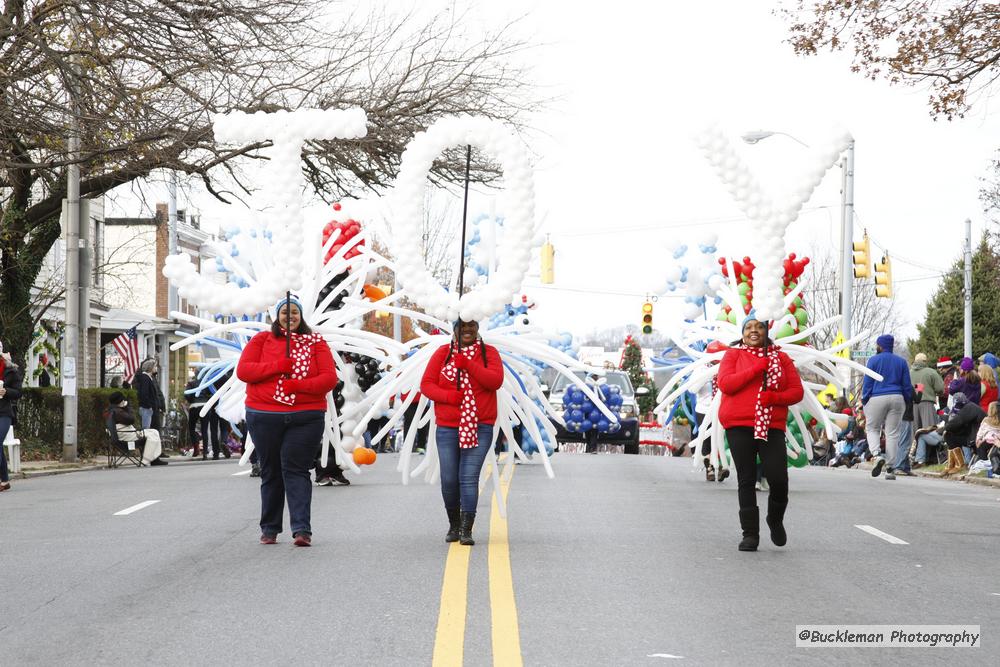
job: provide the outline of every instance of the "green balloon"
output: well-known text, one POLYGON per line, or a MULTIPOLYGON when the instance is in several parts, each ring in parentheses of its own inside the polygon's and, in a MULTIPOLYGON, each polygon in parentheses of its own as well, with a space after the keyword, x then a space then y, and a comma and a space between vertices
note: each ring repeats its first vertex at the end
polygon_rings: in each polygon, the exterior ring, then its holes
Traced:
POLYGON ((791 325, 785 322, 774 334, 776 339, 790 336, 794 334, 794 330, 791 325))
POLYGON ((720 321, 724 321, 728 320, 728 316, 726 312, 723 310, 719 310, 719 311, 716 316, 716 320, 720 321))
POLYGON ((793 290, 796 288, 797 284, 796 282, 792 281, 788 283, 787 287, 789 290, 793 290))
POLYGON ((799 308, 802 306, 802 301, 801 297, 796 297, 793 302, 796 307, 799 308))
POLYGON ((740 296, 744 296, 750 288, 749 284, 745 282, 740 282, 738 286, 737 290, 740 296))
POLYGON ((799 469, 808 465, 808 460, 807 453, 803 447, 798 454, 798 455, 793 458, 789 452, 788 459, 788 464, 799 469))
POLYGON ((802 308, 798 308, 795 313, 795 317, 800 326, 806 326, 808 319, 808 312, 802 308))
POLYGON ((730 312, 728 318, 729 322, 733 324, 737 324, 737 314, 735 310, 730 312))

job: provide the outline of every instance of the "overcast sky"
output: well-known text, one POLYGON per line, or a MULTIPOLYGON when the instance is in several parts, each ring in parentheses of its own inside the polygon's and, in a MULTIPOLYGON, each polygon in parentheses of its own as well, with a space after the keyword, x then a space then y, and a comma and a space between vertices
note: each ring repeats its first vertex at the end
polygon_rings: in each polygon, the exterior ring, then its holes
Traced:
MULTIPOLYGON (((888 86, 851 73, 846 54, 798 58, 786 43, 786 25, 772 12, 778 3, 757 1, 572 3, 517 0, 474 7, 471 18, 487 27, 524 13, 521 29, 541 46, 531 54, 536 78, 562 98, 531 121, 537 129, 530 148, 536 157, 536 211, 557 249, 556 285, 542 288, 529 278, 524 288, 538 303, 535 322, 581 334, 593 328, 638 321, 642 297, 661 281, 670 258, 664 247, 674 237, 696 242, 707 229, 721 234, 720 251, 736 257, 754 254, 754 232, 696 148, 692 137, 710 120, 717 120, 764 182, 778 189, 796 178, 810 157, 806 148, 780 135, 749 147, 738 140, 741 133, 759 128, 784 131, 813 146, 838 124, 856 137, 855 239, 866 227, 876 247, 888 247, 894 259, 895 292, 909 326, 896 334, 913 335, 938 277, 961 253, 964 219, 971 218, 976 239, 986 224, 977 193, 997 144, 998 124, 986 99, 964 121, 933 121, 928 114, 925 89, 888 86)), ((789 250, 804 253, 817 243, 837 252, 839 243, 840 169, 832 168, 786 236, 789 250)), ((681 321, 678 299, 659 300, 655 323, 667 330, 681 321)), ((206 199, 187 204, 217 221, 227 213, 206 199)), ((422 2, 420 12, 449 7, 451 1, 422 2)), ((402 10, 411 3, 387 3, 402 10)))

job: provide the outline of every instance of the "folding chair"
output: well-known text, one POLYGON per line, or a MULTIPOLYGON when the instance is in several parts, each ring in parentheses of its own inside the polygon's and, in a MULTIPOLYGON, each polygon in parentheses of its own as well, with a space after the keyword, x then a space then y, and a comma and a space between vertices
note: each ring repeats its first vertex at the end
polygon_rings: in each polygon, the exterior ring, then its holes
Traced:
POLYGON ((144 466, 141 456, 141 449, 142 441, 135 441, 135 449, 129 449, 128 443, 120 440, 118 436, 116 427, 112 421, 110 416, 108 416, 105 423, 108 436, 107 449, 108 469, 118 468, 120 464, 130 463, 138 467, 144 466))

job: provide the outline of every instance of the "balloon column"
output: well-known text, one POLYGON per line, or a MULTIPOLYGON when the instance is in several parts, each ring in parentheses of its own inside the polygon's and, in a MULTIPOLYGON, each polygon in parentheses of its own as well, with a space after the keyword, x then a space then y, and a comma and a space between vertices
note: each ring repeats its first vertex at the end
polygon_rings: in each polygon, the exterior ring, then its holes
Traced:
MULTIPOLYGON (((810 260, 806 258, 798 259, 796 253, 791 253, 783 261, 782 294, 785 298, 793 291, 797 293, 787 305, 784 312, 777 320, 776 325, 772 326, 776 336, 783 338, 789 338, 801 332, 808 324, 809 315, 800 291, 796 289, 803 273, 810 260)), ((733 324, 740 322, 751 311, 754 294, 754 276, 755 266, 750 257, 744 257, 742 262, 735 260, 727 261, 726 257, 718 260, 724 276, 729 277, 730 264, 736 281, 740 307, 737 309, 727 303, 718 313, 715 319, 728 321, 733 324)), ((804 338, 795 342, 805 342, 804 338)))
POLYGON ((598 386, 598 395, 601 401, 614 415, 614 419, 608 419, 597 406, 594 400, 577 387, 570 387, 563 394, 564 413, 563 417, 567 431, 584 434, 594 429, 599 433, 613 433, 618 431, 621 427, 619 415, 623 401, 620 387, 613 385, 604 384, 598 386))

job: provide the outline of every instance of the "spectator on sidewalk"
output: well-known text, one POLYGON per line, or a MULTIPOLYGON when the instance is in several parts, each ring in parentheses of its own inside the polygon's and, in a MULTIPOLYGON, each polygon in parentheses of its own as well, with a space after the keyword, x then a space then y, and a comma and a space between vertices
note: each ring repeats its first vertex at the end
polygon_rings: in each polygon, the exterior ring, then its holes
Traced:
MULTIPOLYGON (((883 379, 879 382, 865 374, 862 389, 862 401, 867 422, 866 429, 866 438, 875 460, 871 475, 877 478, 888 460, 892 466, 896 459, 900 433, 900 428, 907 401, 912 399, 913 392, 908 365, 903 358, 893 353, 894 339, 891 334, 884 334, 876 339, 877 354, 868 360, 867 368, 881 375, 883 379), (883 428, 885 432, 885 457, 877 454, 883 428)), ((896 479, 891 467, 886 472, 886 480, 896 479)))
POLYGON ((186 386, 183 396, 184 400, 187 404, 188 424, 188 435, 192 446, 191 453, 192 459, 200 455, 202 442, 202 438, 198 428, 200 420, 200 412, 205 403, 205 401, 197 390, 201 383, 193 373, 190 379, 186 386))
POLYGON ((962 451, 969 448, 971 457, 971 446, 974 442, 981 422, 987 416, 978 404, 969 400, 962 392, 952 393, 954 405, 952 412, 945 426, 945 438, 948 448, 949 458, 947 467, 942 471, 942 475, 947 475, 959 472, 964 468, 966 461, 962 451))
POLYGON ((159 390, 153 377, 156 372, 157 362, 151 358, 143 361, 140 367, 140 373, 134 378, 133 383, 138 394, 139 412, 142 429, 149 429, 153 426, 155 413, 159 408, 159 390))
POLYGON ((894 472, 906 476, 913 476, 911 469, 910 454, 913 442, 914 404, 912 400, 907 400, 906 404, 900 425, 900 432, 897 455, 893 467, 894 472))
POLYGON ((939 399, 939 410, 946 411, 950 406, 950 392, 949 388, 956 375, 956 368, 950 357, 940 357, 937 363, 937 369, 942 378, 944 389, 939 399))
POLYGON ((110 410, 110 415, 119 440, 123 442, 135 442, 141 446, 142 460, 149 466, 167 465, 167 461, 161 460, 162 447, 159 432, 154 429, 135 429, 135 415, 129 407, 124 394, 116 391, 109 396, 110 410))
POLYGON ((237 377, 247 383, 246 423, 257 453, 261 472, 261 544, 275 544, 281 531, 286 497, 295 546, 311 546, 311 511, 312 485, 310 474, 316 454, 323 442, 327 395, 337 383, 337 375, 330 348, 321 335, 314 334, 302 317, 301 303, 295 296, 281 299, 274 307, 272 328, 255 335, 244 348, 237 366, 237 377))
POLYGON ((16 423, 16 404, 21 395, 23 377, 18 366, 14 362, 10 354, 4 350, 2 343, 0 343, 0 492, 10 489, 9 472, 5 449, 2 443, 6 438, 8 432, 16 423))
POLYGON ((997 384, 996 375, 993 369, 988 365, 984 363, 979 366, 978 372, 981 382, 981 395, 979 401, 979 406, 987 413, 990 404, 996 401, 1000 398, 1000 391, 997 384))
POLYGON ((993 447, 1000 446, 1000 412, 998 412, 998 403, 995 401, 989 404, 986 417, 982 421, 976 435, 975 441, 976 451, 976 456, 982 460, 988 460, 993 447))
POLYGON ((964 357, 960 364, 958 373, 949 386, 950 394, 963 393, 968 401, 978 404, 982 394, 982 388, 981 379, 975 368, 975 362, 969 357, 964 357))
POLYGON ((918 431, 935 426, 938 420, 937 411, 937 402, 945 387, 940 373, 928 366, 926 353, 918 353, 915 357, 911 372, 911 382, 917 389, 913 402, 913 428, 918 431))

